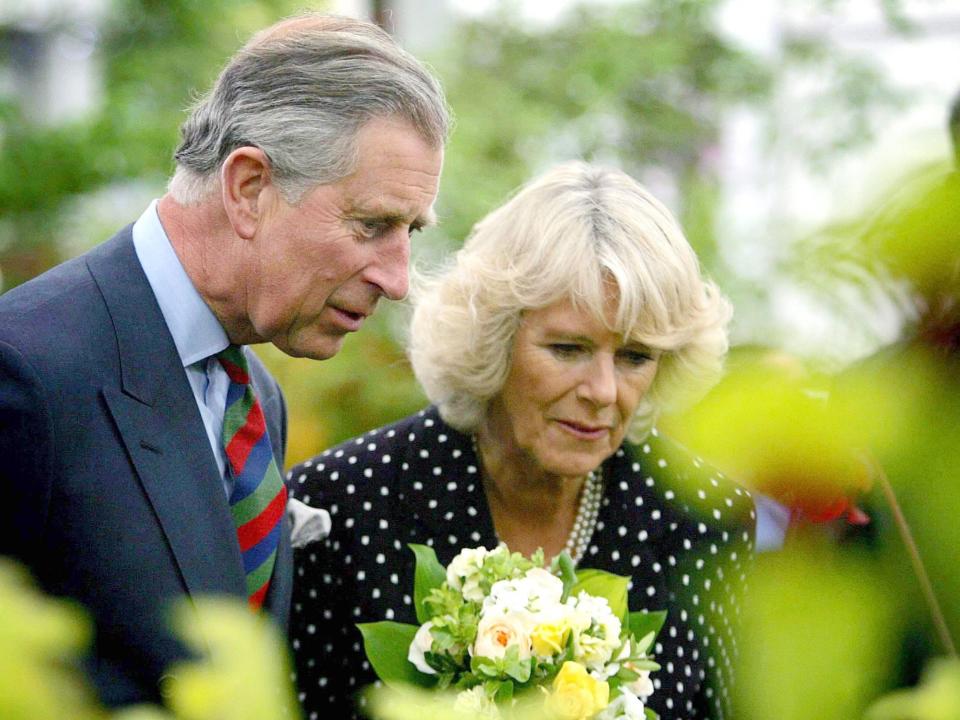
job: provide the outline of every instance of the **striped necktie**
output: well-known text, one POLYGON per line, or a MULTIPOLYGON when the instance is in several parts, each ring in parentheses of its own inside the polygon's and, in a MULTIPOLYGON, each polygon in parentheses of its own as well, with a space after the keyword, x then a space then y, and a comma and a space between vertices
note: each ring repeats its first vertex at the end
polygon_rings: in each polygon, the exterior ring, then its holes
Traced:
POLYGON ((227 394, 222 437, 229 466, 235 485, 229 500, 242 555, 249 604, 254 610, 261 607, 267 592, 279 542, 281 522, 286 503, 286 492, 272 450, 262 410, 250 384, 249 367, 241 346, 231 345, 216 356, 232 381, 227 394))

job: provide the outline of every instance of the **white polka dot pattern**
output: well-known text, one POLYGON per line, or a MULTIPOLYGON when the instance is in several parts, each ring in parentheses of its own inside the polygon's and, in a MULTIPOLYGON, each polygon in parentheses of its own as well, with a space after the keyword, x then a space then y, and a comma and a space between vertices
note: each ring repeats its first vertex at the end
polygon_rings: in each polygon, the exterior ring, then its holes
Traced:
MULTIPOLYGON (((376 679, 365 659, 357 623, 387 619, 415 623, 412 596, 414 562, 407 543, 432 545, 444 565, 465 545, 493 546, 497 543, 469 437, 449 428, 431 407, 393 425, 373 431, 330 450, 292 470, 287 479, 294 497, 330 511, 333 527, 328 539, 296 552, 296 578, 291 619, 291 636, 299 694, 306 718, 351 717, 354 691, 376 679)), ((739 598, 753 547, 753 505, 748 493, 655 432, 640 446, 625 445, 604 464, 605 489, 597 529, 580 567, 593 567, 631 577, 630 609, 668 610, 668 617, 655 648, 662 669, 653 675, 656 691, 649 704, 665 718, 730 718, 730 690, 736 653, 734 631, 739 612, 739 598)))

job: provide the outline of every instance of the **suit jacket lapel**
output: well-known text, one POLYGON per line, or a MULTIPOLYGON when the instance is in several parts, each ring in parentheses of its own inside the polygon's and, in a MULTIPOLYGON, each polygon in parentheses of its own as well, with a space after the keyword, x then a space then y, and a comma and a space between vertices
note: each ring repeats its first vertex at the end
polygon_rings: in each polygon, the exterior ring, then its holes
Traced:
POLYGON ((88 257, 87 264, 102 294, 114 324, 119 352, 122 391, 109 386, 104 388, 104 396, 146 494, 155 511, 190 595, 213 592, 246 595, 240 552, 234 539, 235 531, 221 481, 195 401, 174 344, 134 250, 130 227, 88 257))

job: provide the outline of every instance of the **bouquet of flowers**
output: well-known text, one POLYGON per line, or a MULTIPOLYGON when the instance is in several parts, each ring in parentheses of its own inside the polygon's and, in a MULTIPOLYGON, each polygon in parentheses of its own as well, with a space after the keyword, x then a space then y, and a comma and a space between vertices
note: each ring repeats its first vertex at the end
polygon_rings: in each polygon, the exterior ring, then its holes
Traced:
POLYGON ((666 612, 627 612, 627 578, 596 570, 577 571, 565 552, 554 561, 551 572, 545 569, 542 550, 527 558, 501 545, 492 551, 482 547, 462 550, 445 569, 430 547, 410 545, 416 556, 414 599, 419 626, 387 621, 360 625, 368 658, 377 674, 388 686, 413 685, 453 693, 455 714, 494 718, 507 717, 513 708, 536 706, 536 717, 564 720, 641 720, 658 717, 644 703, 654 690, 649 674, 660 668, 648 655, 666 612))

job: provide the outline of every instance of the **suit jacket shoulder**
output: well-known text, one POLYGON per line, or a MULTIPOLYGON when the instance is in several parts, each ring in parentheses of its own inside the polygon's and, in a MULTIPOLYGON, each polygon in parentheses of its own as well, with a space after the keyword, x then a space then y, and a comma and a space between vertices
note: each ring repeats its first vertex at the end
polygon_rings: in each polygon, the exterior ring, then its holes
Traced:
MULTIPOLYGON (((0 436, 0 550, 25 562, 48 592, 75 598, 91 609, 98 628, 92 674, 105 703, 114 704, 156 699, 156 682, 170 663, 186 655, 184 647, 168 633, 165 606, 183 595, 224 594, 245 598, 245 583, 236 532, 206 432, 172 338, 134 251, 130 226, 109 241, 0 297, 0 419, 5 427, 0 436)), ((283 402, 277 385, 256 360, 252 369, 280 464, 285 433, 283 402)), ((278 615, 285 619, 292 576, 288 533, 283 533, 277 564, 278 615)))

